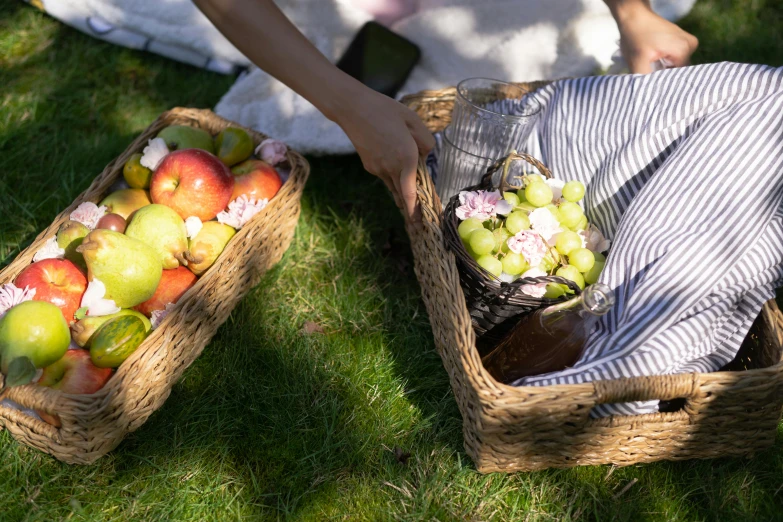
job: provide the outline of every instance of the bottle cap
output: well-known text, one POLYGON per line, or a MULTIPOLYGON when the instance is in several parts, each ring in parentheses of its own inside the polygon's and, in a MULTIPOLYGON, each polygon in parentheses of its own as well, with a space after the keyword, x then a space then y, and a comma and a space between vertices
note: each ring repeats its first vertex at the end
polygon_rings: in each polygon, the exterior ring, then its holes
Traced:
POLYGON ((582 294, 583 304, 587 310, 596 315, 604 315, 614 306, 615 302, 614 292, 606 284, 596 283, 586 287, 582 294))

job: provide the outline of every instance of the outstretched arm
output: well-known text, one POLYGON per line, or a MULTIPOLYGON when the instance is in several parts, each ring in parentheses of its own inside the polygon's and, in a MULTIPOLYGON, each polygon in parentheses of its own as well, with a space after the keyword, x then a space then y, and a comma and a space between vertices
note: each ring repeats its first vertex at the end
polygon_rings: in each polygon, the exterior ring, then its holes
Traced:
POLYGON ((194 0, 195 4, 232 43, 253 63, 288 86, 310 102, 329 119, 340 125, 356 148, 366 170, 382 179, 393 193, 398 206, 404 207, 410 217, 416 217, 416 169, 420 155, 425 155, 434 145, 433 138, 416 114, 394 100, 368 88, 333 65, 301 34, 271 0, 194 0))
POLYGON ((617 23, 621 36, 621 51, 632 73, 648 73, 652 71, 652 63, 664 58, 676 67, 688 64, 691 56, 698 46, 698 40, 692 35, 654 13, 651 8, 648 0, 604 0, 609 7, 617 23))

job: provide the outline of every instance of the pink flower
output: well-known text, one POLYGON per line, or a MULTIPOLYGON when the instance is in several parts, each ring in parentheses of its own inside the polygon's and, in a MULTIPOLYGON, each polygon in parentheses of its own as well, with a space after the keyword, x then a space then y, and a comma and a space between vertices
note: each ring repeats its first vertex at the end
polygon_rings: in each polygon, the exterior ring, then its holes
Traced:
MULTIPOLYGON (((519 288, 520 291, 532 297, 539 298, 545 296, 547 283, 538 283, 536 284, 530 284, 524 285, 519 288)), ((525 272, 521 276, 521 278, 529 278, 547 276, 548 274, 542 270, 536 267, 534 267, 525 272)))
POLYGON ((605 238, 599 229, 593 224, 590 223, 584 234, 585 238, 585 248, 586 248, 594 252, 606 252, 610 247, 611 241, 605 238))
POLYGON ((248 221, 265 207, 268 203, 268 199, 264 199, 260 200, 250 199, 247 195, 243 194, 235 200, 229 203, 227 211, 222 211, 217 215, 217 219, 220 223, 228 225, 238 230, 244 226, 248 221))
POLYGON ((454 211, 460 220, 464 220, 473 217, 483 221, 495 216, 498 214, 504 215, 510 213, 513 209, 510 203, 503 199, 499 191, 463 191, 459 193, 460 206, 454 211))
POLYGON ((539 265, 548 252, 548 247, 540 235, 534 231, 528 230, 522 230, 507 240, 507 244, 510 250, 515 253, 523 256, 529 265, 534 267, 539 265))
POLYGON ((531 228, 540 235, 549 246, 554 246, 555 242, 555 236, 562 231, 560 224, 558 221, 547 208, 537 208, 529 214, 529 219, 531 224, 531 228))
POLYGON ((16 305, 26 301, 32 300, 36 293, 36 289, 27 287, 26 285, 24 289, 17 288, 13 283, 8 283, 0 286, 0 318, 11 308, 16 305))
POLYGON ((266 139, 261 142, 255 150, 255 154, 263 160, 273 166, 285 161, 288 148, 284 143, 273 139, 266 139))
POLYGON ((81 223, 92 230, 96 227, 98 222, 106 213, 107 207, 103 206, 98 207, 95 203, 89 202, 83 202, 70 215, 70 219, 81 223))
POLYGON ((173 303, 167 303, 164 310, 156 310, 152 311, 150 320, 152 329, 157 329, 159 326, 170 312, 174 305, 173 303))
POLYGON ((56 236, 53 236, 47 240, 43 247, 36 252, 32 260, 36 262, 47 259, 60 259, 64 258, 65 250, 58 246, 56 236))
POLYGON ((151 170, 155 170, 163 160, 170 152, 164 139, 160 138, 153 138, 148 141, 148 145, 143 150, 143 154, 140 160, 141 165, 151 170))

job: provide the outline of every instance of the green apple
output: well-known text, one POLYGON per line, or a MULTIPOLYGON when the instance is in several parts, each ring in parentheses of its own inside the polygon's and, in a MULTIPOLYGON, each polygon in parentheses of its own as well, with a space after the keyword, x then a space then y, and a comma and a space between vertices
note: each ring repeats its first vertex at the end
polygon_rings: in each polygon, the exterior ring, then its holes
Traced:
POLYGON ((158 133, 157 137, 162 138, 165 142, 170 151, 186 149, 201 149, 214 154, 215 151, 212 136, 205 130, 184 125, 173 125, 163 129, 158 133))
POLYGON ((234 127, 227 127, 216 136, 215 143, 216 154, 220 160, 224 162, 229 167, 248 159, 253 152, 254 145, 251 137, 245 130, 234 127))
POLYGON ((56 305, 44 301, 26 301, 11 308, 0 320, 0 369, 7 377, 7 385, 25 384, 32 379, 32 375, 24 382, 18 382, 20 367, 19 362, 24 362, 26 367, 43 368, 59 360, 68 349, 70 342, 70 331, 61 311, 56 305))
POLYGON ((107 206, 107 213, 113 213, 119 215, 127 221, 131 214, 140 208, 151 204, 149 193, 142 189, 136 189, 130 188, 116 191, 110 194, 99 203, 99 206, 107 206))

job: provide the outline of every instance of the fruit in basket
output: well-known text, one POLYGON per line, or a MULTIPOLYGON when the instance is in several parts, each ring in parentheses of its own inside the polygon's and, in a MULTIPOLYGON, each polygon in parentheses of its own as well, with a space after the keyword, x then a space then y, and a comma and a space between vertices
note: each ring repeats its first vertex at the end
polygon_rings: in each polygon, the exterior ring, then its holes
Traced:
POLYGON ((508 238, 510 238, 512 234, 504 227, 499 227, 492 231, 495 241, 495 245, 491 253, 496 254, 500 252, 507 253, 509 250, 507 243, 508 238))
POLYGON ((565 230, 557 235, 555 247, 560 254, 568 256, 571 251, 582 247, 582 238, 575 232, 569 230, 565 230))
POLYGON ((568 255, 568 263, 573 266, 582 273, 588 272, 592 268, 595 263, 595 256, 591 251, 585 248, 578 248, 571 251, 568 255))
POLYGON ((130 316, 123 316, 112 319, 99 328, 90 343, 90 357, 94 365, 100 368, 117 368, 134 352, 147 336, 147 332, 144 324, 138 317, 130 316))
POLYGON ((570 181, 565 183, 562 189, 562 195, 565 200, 569 201, 574 203, 579 201, 584 197, 585 191, 585 185, 578 181, 570 181))
POLYGON ((233 192, 235 180, 227 166, 214 155, 199 149, 186 149, 173 152, 165 157, 153 174, 150 190, 153 202, 171 207, 184 219, 194 215, 202 221, 209 221, 228 206, 233 192))
POLYGON ((196 275, 200 275, 206 271, 215 261, 225 248, 230 239, 235 235, 236 230, 230 226, 213 221, 204 222, 202 228, 195 237, 190 239, 189 244, 189 249, 185 256, 188 261, 188 268, 196 275))
POLYGON ((42 368, 51 364, 60 359, 67 350, 70 343, 70 333, 66 322, 60 309, 51 303, 33 300, 23 302, 9 309, 0 320, 0 371, 15 384, 24 384, 33 378, 35 368, 42 368), (25 374, 29 368, 34 371, 26 376, 26 382, 18 382, 20 362, 25 365, 21 368, 25 374))
POLYGON ((196 275, 183 265, 174 269, 164 270, 162 276, 161 280, 153 296, 146 301, 133 308, 148 317, 156 310, 164 310, 167 304, 176 303, 184 293, 196 283, 197 279, 196 275))
POLYGON ((145 243, 120 233, 102 229, 98 229, 91 232, 77 250, 84 256, 88 269, 88 280, 98 279, 106 286, 105 299, 113 300, 119 308, 129 308, 144 302, 153 295, 162 276, 162 266, 159 254, 145 243))
POLYGON ((245 160, 250 157, 254 148, 254 144, 251 136, 243 129, 232 127, 228 127, 219 133, 215 138, 215 155, 229 167, 245 160))
POLYGON ((214 153, 213 137, 206 131, 202 129, 183 125, 171 125, 161 130, 157 136, 165 141, 168 148, 171 151, 187 149, 200 149, 210 153, 214 153))
POLYGON ((172 209, 164 205, 156 204, 151 204, 135 212, 124 233, 129 237, 137 239, 145 243, 154 249, 160 257, 164 270, 177 268, 181 264, 186 264, 183 254, 188 249, 187 232, 183 218, 172 209))
POLYGON ((149 195, 144 189, 124 189, 116 191, 110 194, 99 203, 99 206, 106 206, 108 213, 118 214, 122 217, 127 220, 130 215, 138 209, 150 204, 151 202, 149 195))
POLYGON ((110 230, 121 233, 125 232, 127 224, 125 219, 118 214, 112 213, 108 213, 101 218, 96 225, 96 229, 103 229, 110 230))
POLYGON ((270 165, 262 160, 250 159, 234 167, 231 171, 235 177, 235 183, 231 199, 232 201, 244 194, 250 198, 255 200, 270 199, 278 192, 282 185, 282 181, 276 170, 270 165))
POLYGON ((525 200, 535 207, 544 207, 551 203, 553 199, 553 193, 550 187, 545 182, 535 181, 528 184, 525 188, 525 200))
POLYGON ((142 153, 134 153, 125 164, 123 168, 123 177, 130 188, 141 189, 148 189, 149 187, 152 171, 139 163, 142 157, 142 153))
POLYGON ((27 286, 36 291, 34 300, 48 302, 59 308, 66 323, 74 322, 74 315, 80 306, 82 296, 87 288, 87 280, 81 270, 71 261, 64 259, 46 259, 31 264, 19 273, 14 283, 20 288, 27 286))
POLYGON ((558 210, 560 218, 559 220, 562 225, 568 228, 573 229, 579 224, 584 216, 584 213, 581 207, 576 203, 568 201, 563 201, 558 210))
POLYGON ((605 265, 605 261, 600 261, 596 260, 591 268, 583 274, 584 279, 586 284, 593 284, 597 282, 603 269, 605 265))
MULTIPOLYGON (((68 350, 58 361, 44 368, 41 376, 36 385, 52 388, 68 394, 89 394, 97 392, 107 383, 113 372, 111 368, 98 368, 92 363, 89 353, 85 350, 68 350)), ((39 416, 46 422, 56 427, 61 427, 60 417, 36 409, 39 416)))
POLYGON ((474 217, 471 217, 461 222, 458 227, 458 231, 459 235, 463 242, 467 242, 471 233, 475 230, 483 227, 483 223, 478 219, 474 217))
POLYGON ((502 267, 502 271, 508 274, 513 275, 523 274, 529 267, 527 262, 523 256, 514 252, 510 252, 505 255, 501 261, 502 267))
POLYGON ((523 230, 526 230, 530 228, 530 221, 526 212, 522 211, 513 211, 507 216, 505 224, 506 227, 512 235, 516 234, 523 230))
POLYGON ((139 318, 144 324, 148 334, 151 329, 151 324, 148 318, 141 313, 133 309, 123 309, 118 312, 103 316, 89 316, 76 322, 71 327, 71 331, 73 340, 79 347, 86 347, 94 334, 101 326, 109 320, 122 316, 134 316, 139 318))
POLYGON ((585 281, 583 276, 576 267, 569 265, 562 265, 555 273, 556 275, 570 280, 574 282, 583 290, 585 286, 585 281))
POLYGON ((477 259, 478 265, 482 267, 491 273, 496 276, 500 276, 503 270, 502 264, 500 260, 491 255, 483 255, 477 259))
POLYGON ((504 192, 503 194, 503 198, 513 207, 517 206, 520 202, 519 196, 514 192, 504 192))
POLYGON ((495 248, 495 238, 492 232, 486 229, 482 228, 473 231, 470 235, 468 240, 471 250, 475 253, 481 256, 488 254, 495 248))
POLYGON ((88 227, 77 221, 69 220, 61 225, 56 235, 57 243, 58 247, 65 250, 64 258, 73 263, 83 271, 86 272, 86 265, 83 256, 75 250, 81 244, 84 238, 91 231, 88 227))

